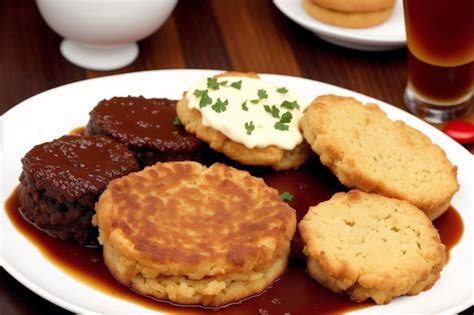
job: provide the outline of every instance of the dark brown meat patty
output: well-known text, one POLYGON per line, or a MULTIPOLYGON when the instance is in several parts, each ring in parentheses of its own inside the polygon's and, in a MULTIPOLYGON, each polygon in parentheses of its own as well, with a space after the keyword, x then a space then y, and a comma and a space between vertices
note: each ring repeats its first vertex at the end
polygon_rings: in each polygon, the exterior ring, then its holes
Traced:
POLYGON ((36 146, 27 153, 22 160, 23 171, 20 177, 20 190, 19 197, 21 214, 28 220, 39 228, 58 238, 65 240, 75 240, 82 244, 96 244, 97 233, 96 229, 92 227, 91 218, 94 213, 95 202, 111 180, 128 174, 133 171, 137 171, 139 167, 133 153, 124 145, 104 136, 73 136, 69 135, 36 146))
POLYGON ((126 145, 134 152, 138 161, 142 167, 152 165, 159 161, 199 160, 202 142, 193 135, 188 134, 176 119, 176 100, 135 97, 115 97, 109 100, 102 100, 90 113, 90 119, 86 129, 86 134, 100 134, 109 136, 126 145))

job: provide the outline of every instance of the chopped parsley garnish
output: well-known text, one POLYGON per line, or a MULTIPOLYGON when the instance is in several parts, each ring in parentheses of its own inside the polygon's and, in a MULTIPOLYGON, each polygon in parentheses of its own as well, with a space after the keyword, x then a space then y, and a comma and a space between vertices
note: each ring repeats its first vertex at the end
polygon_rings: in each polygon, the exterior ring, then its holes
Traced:
POLYGON ((227 110, 228 100, 224 100, 226 101, 222 102, 223 101, 219 98, 218 98, 215 104, 211 106, 212 109, 218 113, 219 113, 223 112, 227 110))
POLYGON ((296 100, 292 102, 290 102, 286 100, 285 101, 284 100, 280 106, 291 110, 292 109, 300 109, 300 107, 296 100))
POLYGON ((257 92, 258 99, 251 100, 251 101, 253 104, 257 104, 261 99, 265 99, 268 98, 268 94, 267 94, 266 90, 262 89, 259 89, 257 92))
POLYGON ((211 77, 207 78, 207 87, 210 89, 214 90, 218 90, 220 86, 226 86, 228 82, 229 81, 223 81, 219 82, 218 83, 217 78, 216 78, 211 77))
POLYGON ((181 123, 178 117, 176 116, 173 121, 173 125, 177 126, 181 126, 181 123))
POLYGON ((283 131, 287 131, 289 130, 289 126, 285 124, 280 122, 276 122, 274 126, 275 129, 283 131))
POLYGON ((212 99, 210 98, 208 94, 208 90, 195 90, 193 94, 194 95, 199 98, 200 98, 199 107, 202 108, 212 103, 212 99))
POLYGON ((206 90, 195 90, 193 94, 194 96, 198 97, 198 98, 203 96, 203 95, 208 93, 208 91, 206 90))
POLYGON ((280 199, 283 201, 288 201, 290 202, 294 200, 294 196, 290 193, 287 191, 285 191, 280 194, 280 199))
POLYGON ((218 90, 220 85, 218 84, 220 83, 218 83, 216 78, 210 77, 211 78, 207 78, 207 86, 209 89, 218 90))
POLYGON ((245 125, 244 124, 247 134, 248 135, 252 135, 250 134, 254 131, 255 127, 253 121, 249 121, 251 122, 246 122, 245 125))
POLYGON ((268 94, 267 94, 266 90, 262 89, 259 89, 257 93, 257 94, 259 98, 260 99, 264 99, 268 98, 268 94))
POLYGON ((240 81, 238 81, 231 83, 231 85, 230 86, 234 88, 239 90, 241 89, 242 81, 241 79, 240 81))
POLYGON ((285 131, 289 130, 288 122, 289 123, 290 123, 292 119, 292 115, 290 112, 286 112, 282 115, 281 116, 279 121, 275 123, 274 128, 278 130, 285 131))
POLYGON ((277 88, 277 92, 281 93, 282 94, 286 94, 288 91, 289 90, 285 87, 279 87, 281 88, 277 88))
POLYGON ((242 110, 247 111, 248 111, 247 102, 248 101, 244 101, 241 105, 242 110))
POLYGON ((266 111, 272 115, 272 117, 276 118, 280 118, 280 112, 278 108, 274 105, 270 107, 269 105, 264 105, 264 107, 265 111, 266 111))

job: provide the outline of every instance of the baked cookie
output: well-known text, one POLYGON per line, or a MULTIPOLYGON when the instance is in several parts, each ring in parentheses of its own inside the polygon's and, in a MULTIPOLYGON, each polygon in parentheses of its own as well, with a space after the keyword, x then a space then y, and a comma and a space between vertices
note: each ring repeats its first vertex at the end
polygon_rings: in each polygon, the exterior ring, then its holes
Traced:
POLYGON ((306 110, 301 125, 305 139, 319 156, 322 163, 330 168, 342 183, 348 187, 381 194, 390 197, 408 201, 423 211, 432 221, 449 208, 452 197, 459 188, 456 176, 457 168, 451 164, 443 150, 422 133, 400 121, 391 121, 381 109, 375 104, 364 105, 353 98, 330 95, 325 95, 316 98, 306 110))
MULTIPOLYGON (((211 148, 226 155, 230 158, 243 164, 262 166, 269 166, 277 170, 296 168, 301 165, 309 158, 311 151, 301 135, 298 124, 302 116, 303 104, 298 104, 295 96, 285 88, 283 93, 277 92, 278 87, 265 83, 265 89, 254 85, 263 82, 255 73, 228 72, 207 79, 217 83, 219 91, 205 86, 201 88, 194 88, 187 92, 177 105, 177 115, 187 131, 209 144, 211 148), (209 103, 202 107, 190 107, 190 100, 197 101, 194 95, 201 93, 195 91, 206 91, 206 97, 210 97, 214 104, 209 103), (278 125, 280 129, 275 128, 277 123, 282 121, 285 114, 291 122, 278 125), (222 91, 229 94, 229 96, 213 96, 222 91), (287 95, 288 103, 284 107, 280 106, 287 95), (240 114, 245 114, 248 119, 239 121, 240 114), (218 100, 224 105, 220 108, 215 106, 218 100), (231 85, 237 86, 240 81, 240 88, 232 87, 231 85), (232 108, 236 108, 235 114, 231 113, 232 108), (269 108, 271 112, 266 112, 264 108, 269 108), (225 81, 226 86, 218 85, 225 81), (260 96, 258 91, 265 91, 260 96)), ((201 100, 205 97, 201 96, 201 100)))
POLYGON ((358 302, 370 298, 378 304, 386 304, 396 297, 403 295, 415 295, 432 287, 439 277, 445 262, 445 247, 441 242, 437 231, 424 213, 408 202, 353 190, 347 193, 337 193, 328 201, 311 208, 299 224, 299 231, 305 245, 304 252, 307 257, 307 268, 310 275, 323 285, 337 293, 345 293, 358 302))
POLYGON ((310 0, 313 4, 329 9, 337 11, 348 12, 371 12, 386 9, 391 7, 395 5, 395 0, 349 0, 351 1, 343 0, 310 0))
POLYGON ((262 291, 283 273, 286 268, 292 238, 296 228, 296 212, 281 200, 277 191, 267 186, 262 179, 252 177, 248 172, 240 171, 222 164, 215 164, 207 168, 195 161, 160 163, 111 182, 97 203, 94 224, 99 225, 99 240, 104 249, 104 261, 116 279, 141 293, 183 304, 196 304, 219 306, 251 296, 262 291))
POLYGON ((310 16, 322 22, 339 27, 352 28, 366 28, 378 25, 386 21, 391 15, 393 11, 393 5, 386 8, 370 11, 354 11, 350 12, 331 9, 315 3, 311 0, 303 0, 303 7, 310 16))

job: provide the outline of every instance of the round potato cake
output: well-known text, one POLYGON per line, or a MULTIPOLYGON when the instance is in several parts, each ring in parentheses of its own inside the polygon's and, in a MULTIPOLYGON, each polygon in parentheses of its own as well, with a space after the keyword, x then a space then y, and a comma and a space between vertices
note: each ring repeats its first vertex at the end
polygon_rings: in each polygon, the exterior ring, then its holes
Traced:
POLYGON ((432 287, 439 278, 445 263, 445 247, 441 242, 438 232, 423 212, 407 202, 356 190, 345 193, 337 193, 329 200, 311 208, 299 224, 299 231, 305 245, 304 252, 307 257, 307 268, 310 275, 323 285, 337 293, 347 293, 353 300, 362 301, 371 298, 378 304, 386 304, 396 297, 403 295, 415 295, 432 287))
POLYGON ((447 158, 445 152, 425 135, 401 121, 391 121, 376 104, 364 105, 353 98, 333 95, 324 95, 316 98, 306 110, 301 122, 304 137, 319 156, 322 164, 327 165, 343 184, 349 187, 407 201, 420 208, 432 221, 447 210, 454 194, 459 188, 457 177, 457 169, 447 158))
MULTIPOLYGON (((242 164, 249 165, 271 167, 276 170, 285 170, 299 167, 307 161, 311 154, 308 144, 304 140, 290 149, 284 149, 275 145, 271 145, 263 147, 254 147, 250 148, 242 143, 233 140, 222 132, 204 123, 202 111, 189 107, 190 102, 186 94, 193 94, 189 90, 177 104, 177 114, 187 131, 208 144, 213 149, 242 164)), ((217 75, 213 78, 226 81, 229 78, 241 79, 243 78, 260 79, 258 75, 254 73, 244 73, 231 71, 217 75)), ((232 120, 225 120, 226 130, 235 130, 244 127, 240 125, 235 125, 232 116, 232 120)), ((251 103, 252 101, 248 99, 248 105, 250 109, 259 107, 264 108, 263 103, 259 106, 251 103)), ((256 119, 255 123, 257 130, 260 123, 256 119)), ((285 142, 278 138, 281 145, 285 142)), ((239 102, 237 108, 241 107, 240 100, 239 102)), ((298 134, 300 134, 299 127, 298 134)))
POLYGON ((216 163, 208 168, 195 161, 160 163, 111 182, 97 203, 94 224, 99 225, 99 240, 104 249, 104 260, 113 275, 121 282, 144 294, 182 304, 196 304, 219 306, 259 293, 279 277, 286 268, 292 238, 296 227, 295 211, 280 199, 277 191, 265 185, 263 180, 253 177, 249 173, 216 163))

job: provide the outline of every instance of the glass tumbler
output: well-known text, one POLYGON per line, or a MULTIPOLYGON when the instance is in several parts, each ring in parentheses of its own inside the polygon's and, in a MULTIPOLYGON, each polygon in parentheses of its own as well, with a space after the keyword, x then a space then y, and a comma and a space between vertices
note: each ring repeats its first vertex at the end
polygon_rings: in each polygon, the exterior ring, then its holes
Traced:
POLYGON ((468 113, 473 105, 474 65, 474 0, 404 0, 404 9, 408 51, 408 81, 404 96, 407 107, 414 114, 432 123, 439 123, 458 118, 468 113))

